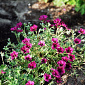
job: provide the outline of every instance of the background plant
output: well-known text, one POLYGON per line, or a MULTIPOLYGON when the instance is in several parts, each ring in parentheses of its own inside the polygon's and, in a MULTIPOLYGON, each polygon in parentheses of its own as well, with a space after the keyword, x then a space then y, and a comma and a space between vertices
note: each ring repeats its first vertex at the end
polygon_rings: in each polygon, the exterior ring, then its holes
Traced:
MULTIPOLYGON (((53 2, 55 6, 62 6, 66 4, 75 5, 75 11, 80 12, 82 15, 85 14, 85 0, 52 0, 50 1, 53 2)), ((49 2, 50 0, 43 0, 45 3, 49 2)), ((40 0, 38 0, 40 1, 42 0, 40 0)))

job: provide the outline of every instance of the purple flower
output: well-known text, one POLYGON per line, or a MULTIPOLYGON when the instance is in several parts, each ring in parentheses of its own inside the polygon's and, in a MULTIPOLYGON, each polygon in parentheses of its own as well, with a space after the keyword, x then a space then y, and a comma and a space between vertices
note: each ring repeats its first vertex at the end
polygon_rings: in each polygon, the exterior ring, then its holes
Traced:
POLYGON ((81 34, 85 34, 85 29, 79 28, 81 29, 77 32, 81 34))
POLYGON ((30 31, 36 31, 38 26, 36 25, 34 25, 30 27, 30 31))
POLYGON ((56 70, 52 68, 49 70, 51 70, 55 71, 56 70))
POLYGON ((51 47, 53 50, 58 48, 59 47, 60 47, 59 43, 52 43, 52 46, 51 47))
POLYGON ((13 31, 16 31, 17 29, 17 27, 14 27, 9 30, 13 31))
POLYGON ((58 43, 58 39, 56 38, 52 38, 52 40, 50 40, 54 43, 58 43))
POLYGON ((60 76, 58 71, 56 70, 55 69, 52 73, 53 76, 55 77, 60 76))
POLYGON ((48 59, 44 58, 40 60, 42 61, 41 62, 42 64, 47 62, 47 60, 48 59))
POLYGON ((29 53, 29 50, 26 46, 26 45, 22 47, 21 50, 21 52, 22 50, 24 54, 29 53))
POLYGON ((62 60, 66 62, 70 59, 66 56, 61 58, 63 59, 62 60))
POLYGON ((81 40, 77 38, 75 38, 74 41, 76 44, 80 44, 81 42, 81 40))
POLYGON ((67 27, 67 25, 63 22, 61 22, 61 24, 63 27, 67 27))
POLYGON ((26 43, 26 46, 29 50, 32 46, 32 44, 30 43, 26 43))
POLYGON ((14 51, 10 54, 12 60, 16 58, 17 56, 18 58, 18 52, 14 51))
POLYGON ((23 44, 29 43, 30 41, 30 39, 26 38, 25 37, 23 41, 22 39, 23 44))
POLYGON ((55 80, 57 83, 61 83, 62 81, 61 82, 61 77, 60 76, 56 76, 55 80))
POLYGON ((7 73, 2 70, 1 71, 1 74, 4 74, 7 73))
POLYGON ((12 31, 22 32, 24 30, 20 29, 17 28, 21 28, 22 24, 20 21, 19 23, 17 23, 16 27, 11 28, 11 32, 12 31))
POLYGON ((69 59, 72 63, 75 59, 75 55, 69 54, 68 53, 69 59))
POLYGON ((42 46, 40 47, 45 46, 45 42, 43 41, 39 41, 38 45, 42 46))
POLYGON ((44 20, 45 21, 46 20, 48 16, 46 15, 41 15, 39 19, 40 20, 44 20))
POLYGON ((54 23, 60 23, 61 19, 57 18, 54 20, 54 23))
POLYGON ((18 32, 22 32, 24 30, 20 29, 15 30, 18 32))
POLYGON ((64 49, 66 50, 66 53, 72 53, 73 52, 73 48, 69 47, 64 49))
POLYGON ((44 80, 48 82, 49 82, 50 78, 51 80, 51 75, 50 75, 46 73, 44 75, 44 80))
POLYGON ((70 70, 72 66, 70 65, 72 64, 67 62, 66 65, 65 69, 68 70, 70 70))
POLYGON ((33 58, 29 56, 31 55, 27 54, 29 55, 25 56, 25 60, 29 61, 30 60, 33 58))
POLYGON ((34 85, 34 81, 30 81, 30 80, 24 85, 34 85))
POLYGON ((19 23, 17 23, 16 27, 19 28, 21 28, 22 24, 20 21, 19 23))
POLYGON ((56 24, 55 23, 56 28, 58 26, 61 26, 61 23, 59 22, 56 24))
POLYGON ((63 8, 64 11, 67 11, 65 10, 67 9, 63 8))
POLYGON ((50 20, 46 20, 46 22, 50 22, 50 20))
POLYGON ((55 24, 51 24, 50 27, 53 27, 54 25, 55 24))
POLYGON ((62 47, 58 47, 57 50, 57 52, 62 53, 64 52, 64 49, 62 47))
POLYGON ((60 60, 56 63, 60 66, 66 67, 64 66, 66 66, 66 62, 62 60, 60 60))
POLYGON ((32 69, 36 68, 36 64, 34 60, 32 63, 31 61, 28 65, 28 68, 32 69))
POLYGON ((61 76, 65 73, 65 70, 63 66, 59 66, 58 65, 57 70, 61 76))

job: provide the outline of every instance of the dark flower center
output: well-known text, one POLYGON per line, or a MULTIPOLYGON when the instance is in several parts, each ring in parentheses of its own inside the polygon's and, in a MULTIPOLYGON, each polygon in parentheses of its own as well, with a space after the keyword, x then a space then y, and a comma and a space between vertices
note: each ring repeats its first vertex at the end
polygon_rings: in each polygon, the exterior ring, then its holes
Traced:
POLYGON ((28 60, 29 60, 29 57, 25 58, 28 60))

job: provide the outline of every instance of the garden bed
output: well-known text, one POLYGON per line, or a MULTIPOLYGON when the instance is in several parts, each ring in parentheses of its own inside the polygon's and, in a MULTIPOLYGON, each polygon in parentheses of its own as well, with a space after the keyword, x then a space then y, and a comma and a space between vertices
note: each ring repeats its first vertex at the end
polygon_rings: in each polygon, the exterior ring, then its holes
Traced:
MULTIPOLYGON (((38 7, 38 5, 41 6, 37 8, 33 8, 33 7, 32 5, 32 10, 31 17, 34 16, 38 15, 37 14, 37 13, 33 15, 32 15, 34 12, 34 10, 39 12, 38 13, 43 10, 45 14, 49 15, 48 19, 51 19, 52 20, 58 17, 62 19, 62 21, 64 21, 68 26, 70 28, 76 31, 77 33, 80 28, 85 28, 85 16, 84 15, 80 15, 80 13, 76 13, 74 9, 73 8, 72 10, 73 6, 67 6, 69 5, 62 7, 58 7, 60 8, 56 7, 52 6, 54 5, 47 3, 48 4, 38 3, 40 2, 33 4, 35 5, 37 4, 38 7), (48 7, 50 11, 48 12, 47 13, 48 7), (65 8, 67 9, 64 9, 65 8), (47 11, 44 11, 45 10, 47 11)), ((69 72, 62 76, 62 79, 65 81, 60 84, 56 84, 59 85, 84 85, 85 83, 85 62, 81 63, 83 64, 80 64, 80 66, 76 67, 74 66, 69 72)), ((84 42, 80 45, 80 49, 82 45, 85 44, 85 42, 84 42)), ((81 58, 79 61, 79 63, 81 62, 81 58)), ((42 53, 41 55, 38 56, 42 57, 42 53)), ((5 43, 6 45, 7 40, 5 43)), ((27 14, 26 17, 28 17, 27 14)), ((85 60, 85 55, 84 58, 85 60)), ((46 83, 44 84, 46 85, 46 83)), ((55 83, 54 85, 56 85, 55 83)))

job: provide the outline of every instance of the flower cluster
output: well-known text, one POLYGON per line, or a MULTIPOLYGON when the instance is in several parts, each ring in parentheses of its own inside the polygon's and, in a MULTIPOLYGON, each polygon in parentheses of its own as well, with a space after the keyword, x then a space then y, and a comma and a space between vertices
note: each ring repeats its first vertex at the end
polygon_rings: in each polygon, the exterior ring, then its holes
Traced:
MULTIPOLYGON (((60 59, 57 63, 58 65, 57 69, 55 69, 51 68, 52 71, 53 69, 52 74, 55 78, 55 80, 57 83, 61 83, 62 82, 61 78, 62 76, 65 72, 65 70, 70 70, 71 68, 72 67, 70 62, 68 61, 72 61, 70 60, 71 58, 66 56, 61 58, 63 59, 61 61, 60 59)), ((72 60, 76 60, 75 59, 75 57, 72 57, 72 60)), ((69 56, 69 55, 68 54, 68 56, 69 56)))
POLYGON ((58 42, 58 39, 56 38, 52 38, 51 42, 52 41, 53 42, 51 47, 53 50, 59 48, 57 47, 61 47, 60 46, 58 42))
POLYGON ((22 39, 22 43, 26 45, 22 47, 21 50, 24 54, 29 53, 29 50, 32 46, 31 42, 30 44, 30 39, 26 38, 25 37, 23 41, 22 39))
MULTIPOLYGON (((71 70, 74 64, 75 65, 77 60, 81 57, 81 56, 81 52, 77 53, 76 46, 80 46, 78 45, 83 41, 80 39, 84 38, 80 36, 83 34, 85 34, 85 29, 80 28, 80 29, 76 35, 79 34, 79 35, 75 37, 74 31, 69 29, 65 23, 61 21, 62 20, 58 18, 53 21, 53 24, 47 20, 48 15, 43 15, 38 19, 42 22, 40 24, 41 26, 38 31, 37 28, 39 27, 36 25, 31 25, 30 23, 26 24, 24 24, 24 30, 19 29, 22 27, 22 23, 17 23, 16 27, 12 28, 11 27, 11 32, 12 30, 14 34, 15 33, 18 43, 18 44, 12 43, 11 44, 9 39, 8 41, 10 42, 6 44, 8 45, 4 47, 5 52, 5 56, 8 58, 9 57, 10 59, 7 59, 7 63, 8 61, 10 65, 9 68, 7 66, 5 71, 3 64, 2 67, 2 69, 0 73, 2 79, 4 78, 5 81, 9 81, 9 84, 13 83, 12 82, 16 85, 18 84, 27 85, 39 85, 47 83, 51 84, 54 81, 58 82, 56 83, 61 83, 62 81, 62 77, 65 73, 67 71, 71 70), (9 76, 15 80, 17 79, 15 78, 19 78, 19 81, 15 82, 6 77, 7 75, 9 76), (68 32, 72 32, 72 36, 69 37, 69 38, 64 34, 68 32), (16 73, 16 76, 14 76, 13 72, 16 73), (19 39, 24 38, 22 41, 19 39), (12 52, 9 51, 12 50, 12 52), (19 32, 21 33, 16 33, 19 32), (10 58, 9 56, 10 53, 10 58), (80 57, 76 57, 79 56, 80 56, 80 57), (10 70, 8 69, 11 68, 10 70), (6 76, 5 73, 7 74, 6 76), (37 31, 37 33, 35 32, 37 31), (5 77, 3 77, 4 75, 5 77), (50 82, 51 80, 52 82, 50 82), (47 23, 48 22, 50 23, 47 23), (36 33, 36 36, 35 34, 36 33), (53 33, 55 34, 52 34, 53 33)), ((83 45, 80 50, 82 50, 84 49, 83 45)), ((82 56, 84 56, 84 53, 82 52, 82 56)), ((83 59, 80 61, 83 62, 83 59)), ((4 84, 4 81, 1 82, 4 84)), ((7 83, 8 85, 8 82, 7 83)))
POLYGON ((22 25, 22 23, 20 22, 16 24, 16 26, 10 29, 11 31, 22 32, 24 30, 20 29, 22 25))
POLYGON ((50 20, 47 20, 47 17, 49 16, 45 15, 41 15, 39 19, 41 21, 43 21, 43 23, 48 22, 50 22, 50 20))
POLYGON ((62 19, 57 18, 54 20, 54 24, 50 25, 52 26, 56 26, 54 27, 58 28, 64 27, 68 30, 70 30, 65 23, 60 20, 62 19))

